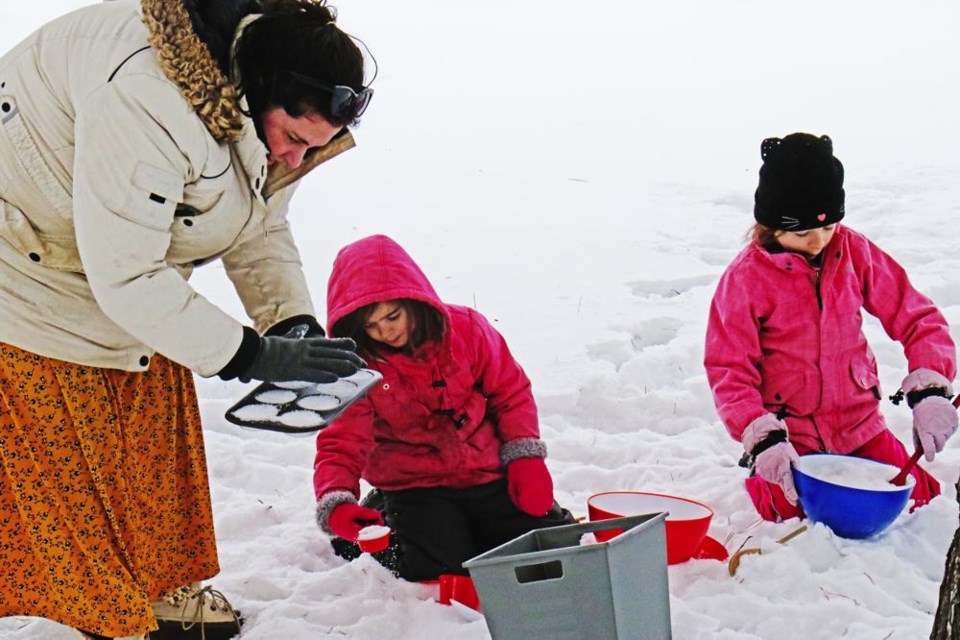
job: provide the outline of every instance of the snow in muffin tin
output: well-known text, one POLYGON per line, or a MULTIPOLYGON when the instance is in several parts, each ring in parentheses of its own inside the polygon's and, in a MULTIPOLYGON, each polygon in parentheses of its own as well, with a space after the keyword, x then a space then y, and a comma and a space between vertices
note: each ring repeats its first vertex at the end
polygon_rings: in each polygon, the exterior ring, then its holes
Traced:
POLYGON ((358 386, 366 381, 375 374, 368 370, 361 369, 356 373, 348 377, 339 379, 333 382, 327 383, 318 383, 306 381, 293 381, 273 382, 272 384, 278 388, 294 390, 301 390, 313 387, 308 393, 312 392, 319 393, 326 393, 336 395, 342 395, 353 392, 358 386))
POLYGON ((299 399, 296 404, 303 409, 315 411, 328 411, 336 408, 341 405, 341 400, 335 396, 323 394, 305 396, 299 399))
POLYGON ((319 383, 309 392, 314 393, 324 394, 332 396, 351 396, 358 391, 359 384, 346 379, 342 379, 331 383, 319 383))
POLYGON ((338 413, 358 397, 361 389, 365 389, 380 376, 377 372, 361 370, 351 376, 329 383, 320 383, 297 381, 265 382, 234 408, 229 410, 229 419, 252 426, 258 423, 266 427, 267 423, 291 427, 297 430, 323 426, 331 416, 338 413))
POLYGON ((291 402, 296 399, 297 395, 296 391, 281 389, 270 390, 259 393, 255 397, 258 402, 269 404, 285 404, 291 402))
POLYGON ((282 382, 277 382, 271 383, 275 386, 284 389, 290 389, 295 390, 304 389, 311 386, 314 386, 315 383, 304 381, 286 381, 282 382))
POLYGON ((312 411, 302 410, 295 410, 284 413, 276 418, 277 421, 287 426, 296 427, 311 427, 323 424, 323 418, 318 414, 312 411))
POLYGON ((276 421, 279 410, 278 405, 264 404, 251 404, 239 408, 232 413, 237 419, 248 422, 276 421))
POLYGON ((279 415, 280 406, 273 404, 250 404, 236 410, 232 413, 236 418, 244 422, 273 422, 292 427, 311 427, 323 424, 323 418, 313 411, 305 410, 293 410, 279 415))

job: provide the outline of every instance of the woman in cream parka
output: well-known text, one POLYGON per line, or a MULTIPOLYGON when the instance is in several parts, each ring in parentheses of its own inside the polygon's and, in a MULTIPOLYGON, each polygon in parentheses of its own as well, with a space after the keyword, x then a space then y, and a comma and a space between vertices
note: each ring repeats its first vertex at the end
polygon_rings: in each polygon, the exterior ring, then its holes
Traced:
MULTIPOLYGON (((296 181, 319 163, 353 145, 346 126, 355 123, 373 92, 364 86, 364 58, 354 39, 338 28, 332 8, 306 0, 118 0, 85 7, 46 24, 0 58, 0 508, 0 576, 4 583, 0 614, 41 616, 72 626, 91 638, 134 636, 178 620, 184 600, 229 610, 222 599, 195 585, 218 572, 201 427, 191 372, 230 379, 331 381, 362 364, 349 341, 326 340, 314 313, 286 213, 296 181), (221 260, 254 325, 248 328, 194 291, 187 282, 193 268, 221 260), (302 323, 312 328, 306 340, 284 338, 289 328, 302 323)), ((219 623, 207 614, 207 639, 219 623)))

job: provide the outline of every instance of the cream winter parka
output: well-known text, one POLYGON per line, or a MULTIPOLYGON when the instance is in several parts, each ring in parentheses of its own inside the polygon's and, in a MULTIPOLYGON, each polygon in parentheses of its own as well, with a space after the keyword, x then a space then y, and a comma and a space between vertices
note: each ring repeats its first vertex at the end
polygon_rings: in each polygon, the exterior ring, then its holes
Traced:
POLYGON ((266 152, 250 119, 241 114, 233 85, 208 73, 214 63, 195 35, 179 0, 118 0, 86 7, 46 24, 0 60, 0 340, 45 356, 102 367, 143 371, 156 351, 204 375, 214 375, 230 361, 242 343, 243 325, 193 290, 186 281, 194 267, 221 259, 258 331, 292 316, 314 313, 286 215, 291 186, 271 192, 267 184, 290 184, 292 178, 268 172, 266 152))

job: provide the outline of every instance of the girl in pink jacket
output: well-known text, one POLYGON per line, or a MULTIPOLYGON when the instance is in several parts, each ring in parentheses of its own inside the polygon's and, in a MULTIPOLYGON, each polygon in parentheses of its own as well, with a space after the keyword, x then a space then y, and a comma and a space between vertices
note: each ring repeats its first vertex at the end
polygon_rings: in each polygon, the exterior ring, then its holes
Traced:
MULTIPOLYGON (((838 223, 844 216, 843 166, 833 153, 830 137, 799 133, 762 141, 759 187, 756 191, 752 240, 722 275, 711 305, 705 348, 705 366, 720 417, 733 438, 744 443, 744 464, 753 470, 745 485, 761 517, 772 521, 802 516, 790 468, 802 454, 822 452, 849 454, 901 467, 910 455, 889 430, 879 409, 881 394, 875 358, 862 331, 862 309, 879 319, 888 336, 902 344, 910 369, 900 388, 913 412, 913 437, 930 461, 957 428, 958 416, 949 399, 956 370, 956 351, 946 321, 932 301, 914 289, 902 267, 864 236, 838 223)), ((940 493, 938 481, 915 466, 914 509, 940 493)))
MULTIPOLYGON (((554 502, 552 480, 544 461, 547 449, 540 439, 537 412, 529 380, 500 335, 482 315, 471 309, 442 302, 421 270, 404 250, 390 238, 378 234, 348 245, 337 254, 328 286, 328 326, 332 335, 354 338, 369 367, 382 373, 383 381, 317 436, 314 483, 318 503, 317 518, 321 529, 345 541, 355 541, 362 527, 385 520, 393 531, 391 547, 374 557, 407 580, 430 580, 442 574, 466 574, 462 562, 532 529, 572 522, 569 514, 554 502), (358 503, 361 477, 381 491, 383 512, 358 503)), ((334 548, 346 558, 356 553, 355 548, 335 539, 334 548)))

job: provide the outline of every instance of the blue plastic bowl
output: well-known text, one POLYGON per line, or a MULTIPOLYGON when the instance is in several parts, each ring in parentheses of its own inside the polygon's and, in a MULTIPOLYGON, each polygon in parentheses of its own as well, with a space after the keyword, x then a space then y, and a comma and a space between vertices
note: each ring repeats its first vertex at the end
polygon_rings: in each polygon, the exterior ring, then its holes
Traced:
POLYGON ((890 479, 898 473, 896 468, 886 464, 857 457, 829 454, 813 454, 801 456, 799 464, 793 468, 793 475, 801 504, 809 520, 825 524, 837 535, 845 538, 858 539, 868 538, 881 532, 895 520, 904 509, 915 484, 915 479, 908 475, 906 485, 900 487, 889 485, 890 489, 860 488, 866 486, 877 487, 877 481, 863 482, 864 477, 877 478, 881 484, 884 478, 890 479), (830 482, 821 478, 831 478, 830 482))

